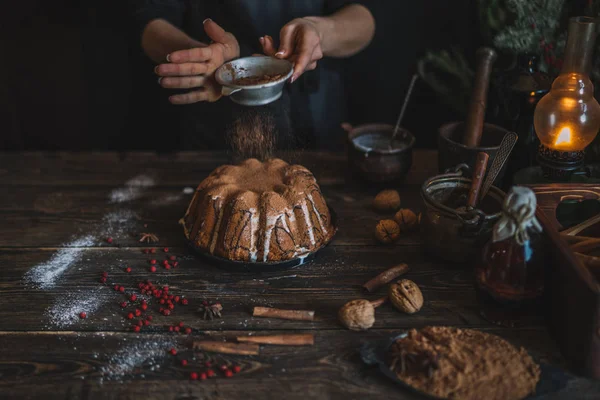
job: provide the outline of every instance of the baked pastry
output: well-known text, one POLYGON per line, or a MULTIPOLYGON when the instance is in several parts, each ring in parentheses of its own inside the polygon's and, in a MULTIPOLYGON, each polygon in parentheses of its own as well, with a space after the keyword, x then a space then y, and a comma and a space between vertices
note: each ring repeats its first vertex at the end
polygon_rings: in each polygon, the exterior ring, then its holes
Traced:
POLYGON ((251 262, 269 262, 282 261, 304 256, 316 250, 329 241, 335 232, 330 213, 316 180, 309 170, 299 165, 291 165, 280 159, 273 159, 263 162, 256 159, 249 159, 236 166, 224 165, 213 171, 198 187, 187 211, 181 222, 187 239, 196 247, 213 255, 231 260, 251 262))

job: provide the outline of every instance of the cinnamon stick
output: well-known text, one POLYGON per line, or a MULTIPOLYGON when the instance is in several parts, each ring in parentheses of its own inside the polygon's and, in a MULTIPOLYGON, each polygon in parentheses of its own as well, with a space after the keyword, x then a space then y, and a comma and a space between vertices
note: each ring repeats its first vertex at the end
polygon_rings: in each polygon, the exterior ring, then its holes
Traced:
POLYGON ((587 253, 599 247, 600 247, 600 238, 589 238, 591 239, 584 240, 574 244, 571 247, 572 251, 579 253, 587 253))
POLYGON ((243 355, 259 355, 259 348, 258 344, 248 343, 232 343, 212 341, 196 341, 192 344, 194 349, 218 353, 230 354, 243 355))
POLYGON ((596 269, 600 270, 600 257, 596 257, 587 255, 580 253, 575 253, 575 254, 585 265, 591 269, 596 269))
POLYGON ((378 275, 364 284, 363 286, 368 292, 372 292, 376 290, 382 286, 388 283, 407 272, 409 268, 407 264, 403 263, 390 268, 383 272, 378 275))
POLYGON ((259 317, 272 318, 284 319, 289 320, 297 320, 314 321, 314 311, 302 310, 286 310, 274 308, 262 307, 254 307, 253 316, 259 317))
POLYGON ((238 342, 245 342, 262 344, 281 345, 293 345, 291 346, 314 345, 314 334, 282 334, 280 335, 252 336, 241 336, 237 337, 238 342))

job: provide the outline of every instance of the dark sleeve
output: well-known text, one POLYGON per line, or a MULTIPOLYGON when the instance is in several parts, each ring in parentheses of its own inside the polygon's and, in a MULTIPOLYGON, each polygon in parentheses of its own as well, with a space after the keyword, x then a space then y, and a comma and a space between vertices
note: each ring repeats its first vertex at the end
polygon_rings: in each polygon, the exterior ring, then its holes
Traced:
POLYGON ((185 0, 129 0, 129 12, 132 18, 132 23, 133 33, 138 39, 149 22, 155 19, 163 19, 178 27, 182 27, 185 10, 185 0))
POLYGON ((345 6, 352 4, 359 4, 369 8, 367 5, 371 1, 365 0, 325 0, 325 15, 331 14, 337 11, 345 6))

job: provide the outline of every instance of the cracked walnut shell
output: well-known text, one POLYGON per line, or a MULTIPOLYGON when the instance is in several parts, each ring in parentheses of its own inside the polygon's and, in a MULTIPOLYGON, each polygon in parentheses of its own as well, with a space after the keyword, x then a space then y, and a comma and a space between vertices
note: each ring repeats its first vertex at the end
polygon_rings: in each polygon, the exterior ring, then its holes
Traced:
POLYGON ((376 210, 384 212, 389 211, 394 211, 400 208, 401 202, 399 193, 395 190, 384 190, 377 194, 373 202, 373 206, 376 210))
POLYGON ((399 310, 406 313, 411 314, 418 312, 421 308, 424 302, 422 293, 417 285, 412 281, 407 279, 403 279, 395 283, 390 285, 388 295, 393 306, 399 310))
POLYGON ((378 222, 376 228, 375 235, 378 241, 385 244, 390 244, 397 240, 400 234, 400 228, 396 221, 392 220, 382 220, 378 222))
POLYGON ((414 229, 417 225, 419 221, 417 216, 412 210, 408 209, 401 209, 394 215, 394 220, 399 224, 400 228, 404 231, 404 230, 409 231, 414 229))

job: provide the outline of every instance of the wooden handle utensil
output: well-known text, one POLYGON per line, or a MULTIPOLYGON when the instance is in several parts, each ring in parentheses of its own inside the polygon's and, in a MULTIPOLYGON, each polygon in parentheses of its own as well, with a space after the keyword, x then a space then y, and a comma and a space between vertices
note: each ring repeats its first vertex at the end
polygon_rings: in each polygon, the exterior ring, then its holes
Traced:
POLYGON ((486 152, 478 152, 476 162, 474 168, 475 168, 472 179, 472 182, 467 202, 467 208, 475 208, 477 204, 478 198, 485 174, 486 173, 489 156, 486 152))
POLYGON ((493 64, 497 56, 494 50, 486 47, 478 48, 476 55, 477 57, 477 67, 474 85, 467 117, 463 139, 463 144, 468 147, 474 148, 480 145, 483 130, 489 82, 493 64))

